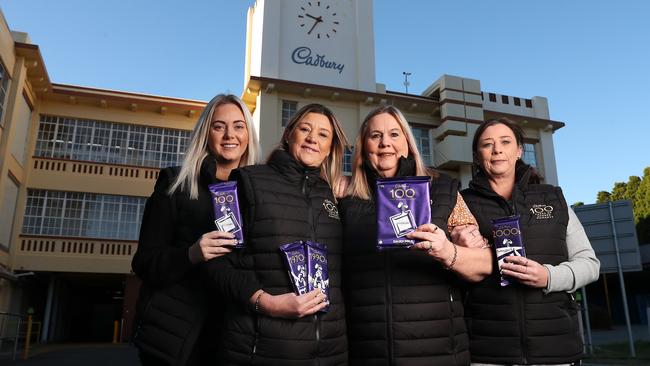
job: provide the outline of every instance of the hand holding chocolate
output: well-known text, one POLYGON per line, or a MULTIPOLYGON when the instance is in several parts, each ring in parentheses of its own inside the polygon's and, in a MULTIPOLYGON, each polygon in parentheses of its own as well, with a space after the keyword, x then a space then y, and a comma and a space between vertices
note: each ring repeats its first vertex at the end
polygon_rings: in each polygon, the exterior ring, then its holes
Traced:
MULTIPOLYGON (((520 215, 506 217, 492 220, 493 228, 494 245, 500 272, 506 257, 511 256, 520 256, 525 257, 525 252, 519 224, 520 215)), ((502 275, 500 283, 501 286, 507 286, 511 284, 511 280, 502 275)))
MULTIPOLYGON (((292 283, 296 295, 301 295, 309 292, 315 289, 320 289, 325 296, 329 304, 329 276, 327 254, 327 247, 319 243, 308 241, 298 241, 280 246, 280 250, 282 253, 288 268, 289 277, 292 283)), ((326 312, 329 310, 329 305, 327 306, 319 311, 326 312)))
POLYGON ((416 228, 431 221, 431 214, 429 190, 430 177, 401 177, 399 178, 385 178, 377 180, 376 199, 378 232, 377 233, 377 249, 398 248, 408 248, 415 244, 416 240, 405 237, 406 235, 416 230, 416 228))
POLYGON ((237 196, 237 187, 236 182, 232 181, 225 182, 209 185, 212 200, 214 209, 215 225, 219 231, 232 233, 235 237, 237 241, 235 248, 244 248, 243 231, 241 225, 241 219, 237 196))

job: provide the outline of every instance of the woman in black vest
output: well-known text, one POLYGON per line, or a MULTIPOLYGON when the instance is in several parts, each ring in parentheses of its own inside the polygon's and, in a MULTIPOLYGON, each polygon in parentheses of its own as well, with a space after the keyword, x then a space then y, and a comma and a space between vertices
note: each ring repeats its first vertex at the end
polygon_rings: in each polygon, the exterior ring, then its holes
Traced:
MULTIPOLYGON (((470 288, 467 304, 472 362, 477 365, 492 364, 522 365, 539 364, 570 364, 582 358, 583 343, 578 324, 579 311, 571 293, 598 278, 599 263, 578 219, 566 203, 560 188, 544 184, 534 184, 531 178, 531 167, 521 161, 523 150, 523 130, 519 127, 503 119, 484 122, 476 131, 472 146, 477 172, 470 185, 462 194, 478 221, 482 235, 493 242, 492 220, 513 215, 520 215, 519 221, 526 257, 508 256, 501 268, 502 275, 514 283, 501 287, 499 269, 495 262, 494 271, 488 278, 470 288)), ((462 233, 458 239, 459 244, 472 237, 462 233)))
MULTIPOLYGON (((213 207, 208 185, 226 180, 232 169, 257 162, 258 150, 257 137, 249 110, 238 97, 231 95, 218 95, 206 105, 192 133, 182 166, 161 170, 152 195, 147 201, 142 221, 138 248, 132 262, 132 269, 142 281, 136 316, 137 327, 133 340, 140 352, 143 365, 202 365, 210 361, 206 344, 214 343, 214 321, 218 323, 220 313, 207 305, 209 301, 200 280, 198 264, 229 252, 235 241, 230 233, 215 231, 213 207), (213 322, 208 320, 210 315, 217 315, 213 322)), ((219 305, 218 298, 211 306, 219 305)))
POLYGON ((238 182, 238 193, 244 228, 245 249, 208 262, 205 267, 207 278, 214 288, 230 300, 225 315, 226 320, 219 348, 220 360, 229 365, 249 364, 310 366, 315 365, 345 365, 347 361, 347 346, 344 303, 341 291, 341 225, 331 187, 338 187, 342 178, 342 158, 346 140, 339 122, 329 109, 319 104, 309 104, 297 111, 286 127, 279 147, 271 153, 266 165, 250 166, 233 171, 230 177, 238 182), (329 270, 329 299, 319 289, 300 295, 295 295, 279 246, 299 240, 310 240, 326 245, 329 270), (328 304, 330 309, 324 313, 318 312, 328 304))
POLYGON ((474 221, 458 193, 458 180, 428 168, 424 165, 407 122, 399 110, 391 106, 384 106, 370 112, 362 124, 356 141, 352 177, 348 190, 350 196, 341 201, 340 208, 344 225, 344 240, 345 258, 344 285, 348 315, 348 334, 351 365, 469 365, 468 341, 464 319, 459 277, 472 281, 478 281, 491 272, 491 255, 488 249, 457 247, 448 240, 449 227, 474 221), (431 176, 432 223, 423 225, 408 236, 418 240, 411 250, 402 249, 378 251, 375 203, 373 199, 376 179, 380 177, 417 176, 431 176))

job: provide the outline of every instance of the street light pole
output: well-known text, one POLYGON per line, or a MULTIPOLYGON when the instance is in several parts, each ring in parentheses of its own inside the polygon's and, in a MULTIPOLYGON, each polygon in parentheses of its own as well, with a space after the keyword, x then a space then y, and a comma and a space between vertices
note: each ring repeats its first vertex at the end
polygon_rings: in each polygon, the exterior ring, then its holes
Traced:
POLYGON ((408 76, 412 75, 411 74, 410 72, 403 72, 404 78, 404 83, 403 83, 405 87, 405 91, 408 95, 408 87, 410 84, 408 80, 408 76))

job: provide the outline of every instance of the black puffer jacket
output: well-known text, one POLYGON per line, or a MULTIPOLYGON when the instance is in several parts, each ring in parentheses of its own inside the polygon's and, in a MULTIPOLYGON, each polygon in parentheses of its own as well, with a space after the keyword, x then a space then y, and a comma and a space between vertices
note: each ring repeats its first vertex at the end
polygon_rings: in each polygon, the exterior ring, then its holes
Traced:
POLYGON ((208 320, 208 301, 213 301, 212 309, 220 303, 214 299, 209 299, 201 282, 198 267, 191 264, 188 255, 188 249, 204 233, 215 230, 212 205, 208 185, 218 182, 215 176, 217 162, 209 155, 203 162, 199 179, 199 195, 197 200, 191 200, 187 191, 178 190, 171 196, 166 192, 179 173, 179 167, 169 168, 161 170, 153 192, 146 204, 142 222, 138 247, 132 262, 132 269, 142 281, 136 315, 136 328, 133 340, 145 359, 157 359, 170 365, 202 365, 207 356, 205 348, 198 346, 204 341, 214 343, 215 322, 218 318, 208 320), (204 323, 210 323, 210 327, 204 330, 204 323))
POLYGON ((245 233, 245 250, 208 262, 206 269, 209 279, 217 289, 231 299, 226 312, 220 354, 224 363, 230 365, 291 365, 302 366, 347 364, 347 344, 344 306, 341 291, 341 225, 329 185, 319 177, 319 170, 306 169, 285 151, 277 150, 272 155, 267 165, 247 167, 234 171, 231 177, 237 180, 245 233), (297 240, 313 240, 327 245, 330 282, 330 307, 329 312, 294 320, 274 318, 254 313, 249 302, 252 295, 260 288, 273 295, 293 292, 291 283, 278 246, 297 240))
MULTIPOLYGON (((463 314, 461 294, 456 277, 423 252, 401 249, 378 251, 376 247, 376 235, 377 229, 375 205, 373 201, 354 198, 347 198, 341 201, 340 208, 344 225, 344 288, 348 313, 348 332, 350 347, 350 365, 469 365, 468 342, 463 314)), ((432 202, 432 222, 446 232, 448 219, 456 202, 458 189, 458 181, 442 174, 432 180, 430 193, 432 202)), ((397 176, 414 175, 415 168, 412 160, 401 159, 397 176)), ((371 189, 375 189, 376 172, 366 166, 366 171, 371 189)))
MULTIPOLYGON (((471 286, 467 300, 467 314, 469 323, 470 349, 473 362, 504 364, 546 364, 571 363, 580 359, 582 355, 582 338, 578 324, 579 311, 571 295, 565 292, 554 292, 546 294, 539 288, 534 288, 515 283, 507 287, 500 287, 499 282, 498 265, 494 263, 494 273, 481 282, 471 286)), ((558 187, 542 184, 528 184, 530 167, 518 161, 516 168, 516 182, 511 201, 507 201, 492 190, 486 177, 481 172, 471 181, 470 187, 462 192, 464 199, 479 223, 481 234, 492 242, 492 219, 517 214, 521 215, 520 226, 527 257, 542 264, 556 265, 567 260, 566 234, 568 221, 568 208, 561 191, 558 187)))

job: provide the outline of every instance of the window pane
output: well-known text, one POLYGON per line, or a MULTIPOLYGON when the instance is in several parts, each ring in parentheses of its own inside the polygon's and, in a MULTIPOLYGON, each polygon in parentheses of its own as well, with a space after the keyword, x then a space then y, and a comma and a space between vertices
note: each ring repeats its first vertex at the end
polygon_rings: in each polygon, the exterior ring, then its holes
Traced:
POLYGON ((537 168, 536 155, 536 148, 535 144, 529 143, 524 143, 524 153, 522 159, 524 162, 532 166, 533 167, 537 168))
POLYGON ((346 146, 345 148, 343 162, 343 171, 346 175, 351 174, 352 170, 352 161, 353 153, 354 151, 352 146, 346 146))
POLYGON ((433 166, 433 160, 431 142, 430 133, 431 129, 429 128, 412 127, 411 129, 415 139, 417 147, 420 153, 424 163, 428 166, 433 166))
POLYGON ((281 119, 282 127, 286 127, 286 126, 293 115, 297 110, 297 102, 295 101, 283 100, 282 103, 282 114, 281 119))
POLYGON ((180 164, 182 160, 189 141, 190 131, 141 126, 108 122, 41 115, 41 117, 34 155, 40 157, 51 157, 84 161, 153 167, 163 167, 180 164))
POLYGON ((146 197, 135 197, 75 192, 64 192, 29 189, 27 195, 27 201, 22 231, 23 234, 55 236, 78 237, 130 240, 137 240, 146 197))

